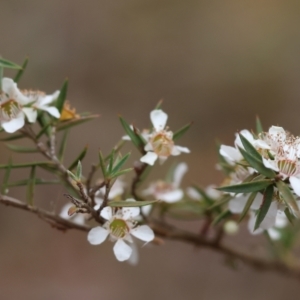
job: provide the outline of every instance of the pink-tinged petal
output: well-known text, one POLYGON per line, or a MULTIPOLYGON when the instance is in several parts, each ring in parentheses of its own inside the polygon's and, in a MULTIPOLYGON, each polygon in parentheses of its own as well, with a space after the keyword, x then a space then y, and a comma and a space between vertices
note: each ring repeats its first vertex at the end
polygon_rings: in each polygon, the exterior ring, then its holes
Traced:
POLYGON ((147 225, 141 225, 143 226, 139 226, 133 229, 132 229, 130 233, 137 238, 143 241, 148 242, 152 241, 153 240, 155 236, 153 230, 147 225))
POLYGON ((155 161, 157 160, 158 156, 156 153, 152 152, 147 152, 147 154, 140 158, 140 161, 144 163, 146 163, 150 165, 154 165, 155 161))
POLYGON ((299 196, 300 196, 300 179, 294 176, 291 176, 289 179, 291 185, 295 193, 299 196))
POLYGON ((22 112, 15 118, 7 122, 4 122, 1 124, 4 130, 9 133, 13 133, 20 129, 24 126, 25 122, 24 117, 25 119, 24 113, 22 112))
POLYGON ((158 200, 160 200, 164 201, 168 203, 173 203, 179 201, 183 198, 183 191, 179 189, 176 189, 176 190, 168 192, 158 194, 157 196, 158 200))
POLYGON ((99 226, 96 227, 91 229, 88 234, 87 238, 90 244, 94 245, 98 245, 105 241, 105 240, 109 234, 109 231, 99 226))
POLYGON ((26 116, 29 122, 32 123, 36 122, 37 116, 37 111, 34 109, 29 107, 26 107, 22 108, 22 109, 26 116))
POLYGON ((181 163, 177 165, 174 171, 173 179, 173 183, 175 187, 179 187, 183 177, 186 173, 188 171, 188 167, 186 163, 181 163))
POLYGON ((233 213, 241 213, 243 210, 247 202, 247 197, 243 196, 239 197, 236 197, 230 200, 229 203, 229 210, 233 213))
POLYGON ((60 114, 57 108, 52 106, 48 107, 49 106, 42 106, 44 107, 40 107, 38 108, 47 112, 51 115, 56 118, 59 118, 60 116, 60 114))
POLYGON ((278 203, 275 201, 274 200, 271 204, 269 209, 264 219, 260 225, 259 227, 266 230, 274 226, 275 224, 277 213, 278 207, 278 203))
POLYGON ((168 117, 168 116, 166 113, 159 109, 160 110, 155 110, 151 111, 150 116, 151 121, 156 131, 159 131, 164 129, 165 128, 168 117))
POLYGON ((277 164, 274 160, 266 159, 263 156, 263 163, 265 167, 273 170, 277 172, 279 171, 277 164))
POLYGON ((107 220, 110 220, 112 217, 112 208, 107 206, 103 208, 100 214, 101 216, 102 217, 107 220))
POLYGON ((239 161, 243 158, 240 152, 235 148, 230 146, 222 145, 221 144, 220 151, 219 150, 220 154, 221 155, 229 162, 234 162, 239 161))
POLYGON ((181 152, 186 153, 190 153, 190 150, 186 147, 184 147, 176 145, 177 146, 173 146, 177 148, 177 150, 179 150, 181 152))
POLYGON ((124 240, 119 239, 115 244, 113 248, 114 253, 118 261, 124 261, 129 259, 132 253, 132 248, 123 241, 124 240))

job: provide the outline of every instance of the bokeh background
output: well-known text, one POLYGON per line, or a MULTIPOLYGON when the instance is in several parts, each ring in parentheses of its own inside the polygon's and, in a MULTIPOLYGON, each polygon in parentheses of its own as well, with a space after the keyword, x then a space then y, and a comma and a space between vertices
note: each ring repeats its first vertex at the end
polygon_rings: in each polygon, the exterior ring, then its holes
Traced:
MULTIPOLYGON (((37 88, 50 93, 60 88, 65 77, 70 78, 69 98, 78 111, 89 111, 101 113, 101 118, 73 131, 68 148, 67 160, 71 161, 88 142, 90 151, 85 162, 85 168, 97 160, 97 149, 108 151, 118 140, 123 133, 117 118, 119 113, 142 128, 149 124, 149 112, 160 99, 164 99, 163 109, 170 114, 170 129, 176 129, 192 120, 195 125, 180 142, 192 150, 191 155, 183 155, 179 158, 189 163, 190 169, 183 183, 197 182, 203 185, 220 182, 221 176, 216 170, 215 138, 230 145, 237 130, 254 127, 256 113, 260 116, 266 128, 271 125, 283 126, 295 134, 299 134, 300 88, 300 2, 295 0, 195 1, 153 0, 75 1, 5 0, 0 2, 1 56, 21 64, 27 54, 30 59, 28 69, 19 86, 23 88, 37 88)), ((24 212, 0 206, 0 281, 1 299, 129 299, 133 300, 164 299, 269 299, 280 299, 298 296, 299 282, 277 274, 261 273, 242 266, 236 271, 229 268, 221 255, 180 243, 167 241, 163 246, 142 248, 139 266, 133 267, 125 263, 118 263, 113 256, 111 242, 97 247, 88 245, 85 233, 72 231, 63 233, 51 228, 36 217, 24 212)), ((64 203, 64 188, 52 187, 37 190, 37 201, 53 203, 59 207, 64 203)), ((260 246, 255 246, 257 238, 247 237, 250 245, 246 250, 260 252, 260 246)), ((9 153, 1 143, 0 164, 7 161, 9 153)), ((235 240, 236 247, 243 247, 242 240, 248 233, 243 230, 235 240)), ((24 190, 11 190, 11 195, 24 199, 24 190)), ((161 168, 157 165, 157 174, 162 175, 169 162, 161 168)), ((14 155, 14 160, 21 161, 27 158, 14 155)))

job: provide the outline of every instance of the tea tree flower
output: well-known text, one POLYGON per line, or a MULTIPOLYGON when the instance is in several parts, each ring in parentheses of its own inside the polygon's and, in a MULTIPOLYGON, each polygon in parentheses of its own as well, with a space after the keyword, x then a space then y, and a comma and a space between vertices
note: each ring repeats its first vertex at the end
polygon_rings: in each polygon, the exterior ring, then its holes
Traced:
MULTIPOLYGON (((115 210, 110 207, 105 207, 101 212, 101 216, 107 221, 102 227, 98 226, 90 230, 87 238, 89 242, 93 245, 97 245, 102 243, 109 236, 111 241, 116 243, 114 244, 113 251, 118 261, 123 261, 127 260, 132 256, 133 250, 130 245, 133 241, 132 236, 133 236, 145 242, 151 242, 154 238, 154 234, 152 230, 148 225, 144 225, 138 226, 136 221, 134 220, 140 213, 140 208, 134 207, 129 208, 125 207, 115 210)), ((133 199, 127 199, 127 201, 136 201, 133 199)))
POLYGON ((1 125, 5 131, 9 133, 13 133, 20 129, 24 126, 25 122, 25 117, 26 111, 23 106, 28 104, 29 102, 28 98, 23 95, 18 88, 16 83, 12 79, 8 78, 2 78, 2 93, 0 96, 0 119, 1 125))
POLYGON ((147 138, 147 143, 144 148, 147 153, 139 160, 150 165, 154 165, 155 162, 158 158, 162 164, 169 156, 174 155, 174 156, 178 155, 182 152, 188 153, 190 152, 188 148, 175 145, 173 139, 173 132, 169 131, 166 125, 168 117, 166 113, 159 109, 153 110, 150 114, 150 118, 154 128, 147 138))
POLYGON ((155 199, 165 201, 163 202, 172 203, 182 200, 184 194, 182 189, 179 188, 181 182, 184 175, 187 171, 188 169, 187 164, 183 163, 179 163, 181 164, 178 164, 174 171, 173 177, 173 181, 172 182, 168 182, 160 180, 157 181, 153 183, 145 190, 143 192, 144 195, 152 195, 155 199))

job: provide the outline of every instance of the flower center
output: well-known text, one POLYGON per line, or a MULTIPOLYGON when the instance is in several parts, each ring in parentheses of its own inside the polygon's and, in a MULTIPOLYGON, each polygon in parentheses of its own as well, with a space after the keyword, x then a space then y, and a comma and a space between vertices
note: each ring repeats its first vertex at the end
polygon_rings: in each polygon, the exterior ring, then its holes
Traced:
POLYGON ((2 103, 0 103, 0 118, 3 120, 8 121, 12 119, 17 117, 21 110, 19 103, 17 102, 13 99, 10 99, 2 103))
POLYGON ((174 143, 172 139, 169 134, 165 131, 160 131, 160 132, 156 134, 151 138, 150 142, 153 148, 153 151, 160 156, 162 156, 166 157, 170 156, 174 145, 174 143))
POLYGON ((123 219, 115 219, 110 223, 109 228, 111 232, 112 235, 117 238, 124 238, 125 236, 129 231, 129 229, 126 223, 123 219))
POLYGON ((279 160, 278 163, 278 167, 281 173, 287 176, 291 176, 296 173, 297 169, 297 163, 295 161, 287 160, 279 160))

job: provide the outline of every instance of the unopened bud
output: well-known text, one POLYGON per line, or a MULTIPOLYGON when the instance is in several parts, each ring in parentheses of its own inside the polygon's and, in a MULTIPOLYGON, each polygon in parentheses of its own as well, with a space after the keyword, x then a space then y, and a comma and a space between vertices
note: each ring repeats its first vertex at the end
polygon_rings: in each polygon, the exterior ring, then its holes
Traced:
POLYGON ((239 227, 237 223, 237 222, 231 220, 226 222, 225 221, 224 228, 223 226, 225 233, 227 233, 229 235, 233 235, 237 233, 239 229, 239 227))

